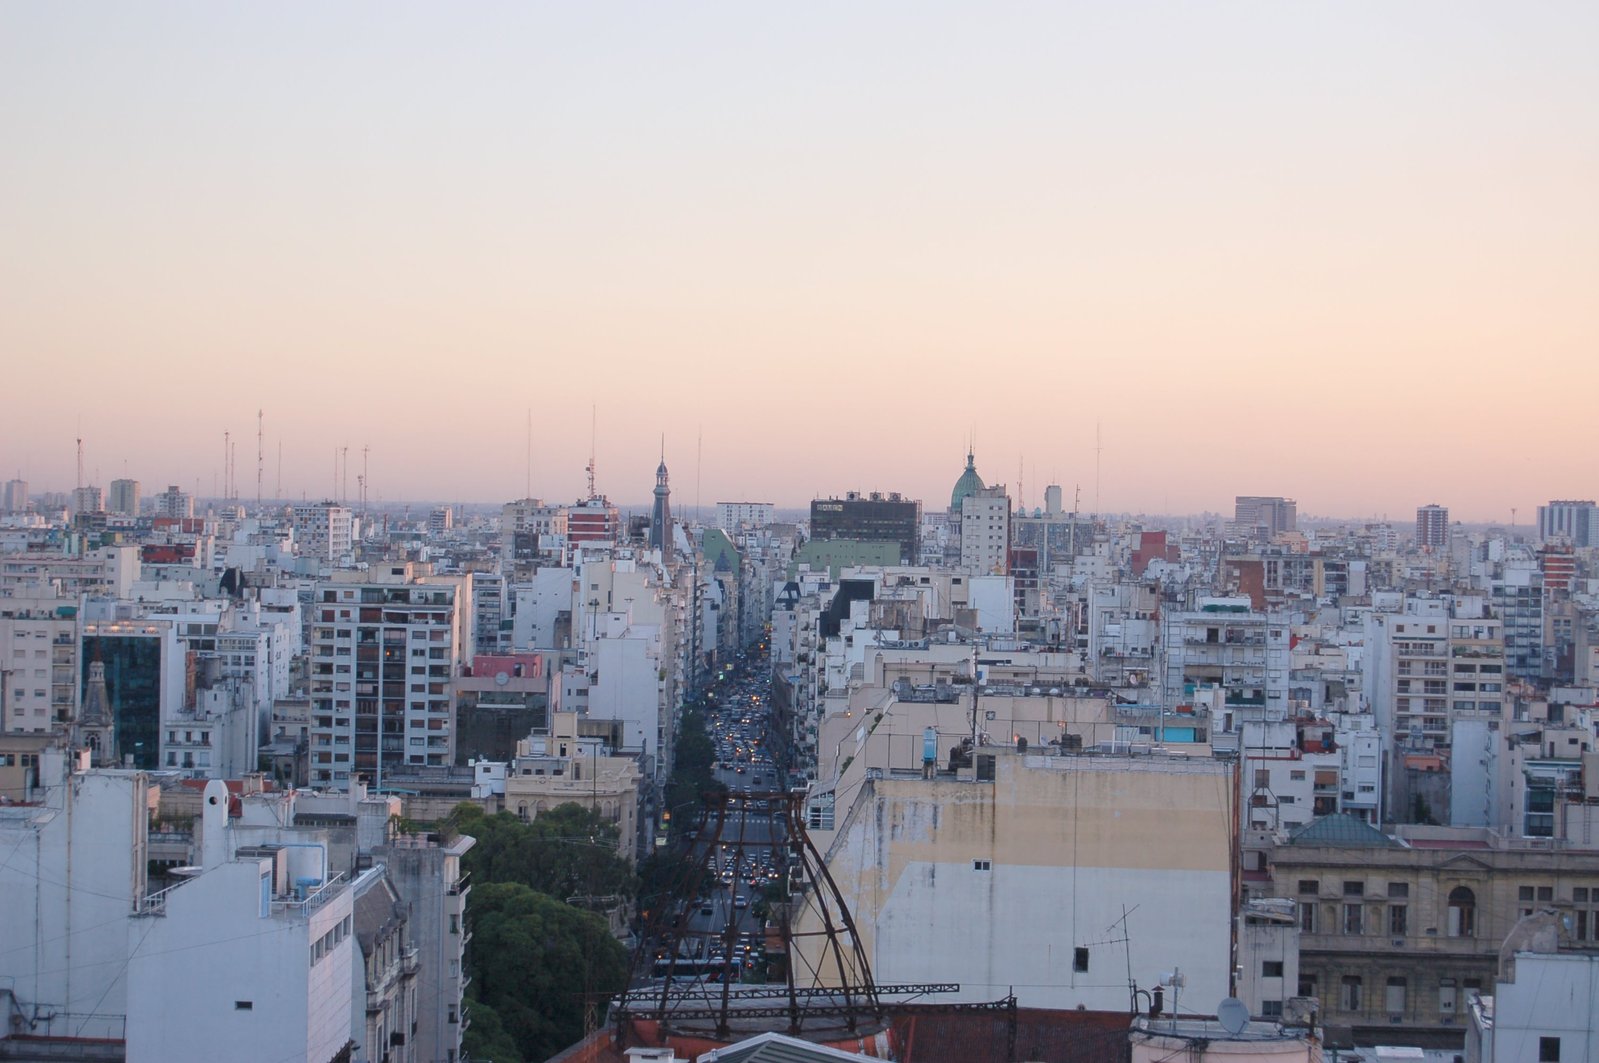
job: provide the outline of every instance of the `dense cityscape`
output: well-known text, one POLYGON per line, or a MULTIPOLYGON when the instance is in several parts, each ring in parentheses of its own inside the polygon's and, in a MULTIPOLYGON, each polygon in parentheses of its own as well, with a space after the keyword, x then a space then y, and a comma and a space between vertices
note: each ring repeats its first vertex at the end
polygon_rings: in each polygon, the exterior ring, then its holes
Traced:
POLYGON ((981 4, 348 0, 316 4, 0 2, 0 1035, 4 1063, 1599 1063, 1599 494, 1587 405, 1599 390, 1599 5, 1590 0, 1241 3, 1217 0, 981 4))
POLYGON ((169 1059, 335 1060, 718 1058, 715 1047, 786 1038, 900 1058, 962 1058, 1154 1060, 1203 1045, 1286 1058, 1387 1059, 1399 1047, 1478 1059, 1590 1058, 1592 969, 1599 963, 1599 522, 1594 501, 1549 501, 1530 527, 1463 527, 1430 501, 1408 522, 1300 522, 1293 498, 1238 495, 1232 516, 1158 520, 1083 513, 1058 484, 1027 510, 968 453, 945 500, 842 491, 791 515, 760 499, 722 501, 686 517, 661 459, 649 506, 619 507, 596 487, 572 504, 526 497, 465 514, 448 505, 378 512, 359 498, 297 503, 206 498, 125 478, 53 494, 10 480, 0 521, 0 645, 5 647, 0 773, 0 899, 16 914, 0 966, 10 1017, 4 1058, 169 1059))

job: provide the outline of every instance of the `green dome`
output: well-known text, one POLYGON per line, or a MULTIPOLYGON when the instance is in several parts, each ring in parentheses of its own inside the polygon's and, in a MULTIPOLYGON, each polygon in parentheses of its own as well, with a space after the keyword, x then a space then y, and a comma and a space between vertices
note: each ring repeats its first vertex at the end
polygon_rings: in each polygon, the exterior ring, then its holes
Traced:
POLYGON ((955 484, 952 492, 950 510, 953 515, 961 512, 963 500, 986 487, 975 469, 974 455, 969 450, 966 468, 955 484))

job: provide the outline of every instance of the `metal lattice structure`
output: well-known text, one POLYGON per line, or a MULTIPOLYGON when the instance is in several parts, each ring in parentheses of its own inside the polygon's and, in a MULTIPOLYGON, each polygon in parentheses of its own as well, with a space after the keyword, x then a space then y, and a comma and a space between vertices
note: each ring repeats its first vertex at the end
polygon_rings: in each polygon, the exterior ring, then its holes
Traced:
POLYGON ((635 954, 630 988, 611 1004, 618 1038, 625 1038, 630 1019, 657 1020, 660 1030, 726 1039, 735 1034, 774 1028, 782 1019, 789 1034, 858 1033, 865 1024, 881 1023, 891 1006, 884 997, 900 1000, 960 990, 954 984, 877 985, 847 904, 805 829, 802 794, 768 792, 708 795, 692 850, 694 858, 672 892, 678 900, 655 913, 635 954), (782 959, 769 965, 772 981, 743 985, 744 964, 736 958, 742 910, 732 903, 732 893, 745 881, 758 886, 759 850, 778 852, 778 889, 762 932, 769 956, 782 959))

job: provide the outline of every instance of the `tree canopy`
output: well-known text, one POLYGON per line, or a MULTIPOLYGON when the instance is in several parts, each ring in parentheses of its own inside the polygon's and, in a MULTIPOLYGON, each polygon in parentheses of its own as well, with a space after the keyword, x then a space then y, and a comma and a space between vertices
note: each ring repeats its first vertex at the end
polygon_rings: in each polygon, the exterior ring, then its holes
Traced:
POLYGON ((473 996, 494 1013, 492 1019, 477 1008, 467 1033, 470 1057, 501 1059, 492 1045, 510 1043, 524 1060, 542 1060, 563 1050, 583 1037, 585 1000, 592 994, 613 995, 626 987, 629 966, 626 950, 611 934, 603 919, 514 882, 479 882, 471 894, 473 996))
POLYGON ((561 900, 574 895, 635 895, 635 879, 632 867, 617 853, 618 829, 601 815, 570 802, 542 814, 529 823, 506 811, 489 816, 474 804, 459 805, 453 815, 459 829, 477 840, 462 860, 475 883, 518 883, 561 900))

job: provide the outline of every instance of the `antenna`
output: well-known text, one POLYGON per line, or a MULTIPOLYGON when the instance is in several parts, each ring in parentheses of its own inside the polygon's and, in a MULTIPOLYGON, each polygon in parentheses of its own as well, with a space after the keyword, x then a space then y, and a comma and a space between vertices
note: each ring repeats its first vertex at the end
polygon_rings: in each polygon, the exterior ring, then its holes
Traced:
POLYGON ((264 464, 264 410, 258 409, 257 458, 257 477, 256 510, 260 510, 262 503, 262 491, 264 464))
POLYGON ((76 439, 77 449, 76 472, 76 486, 80 491, 84 486, 84 463, 83 440, 80 434, 76 439))
POLYGON ((341 451, 343 463, 343 469, 342 482, 340 494, 340 502, 348 502, 348 452, 349 448, 347 444, 342 447, 341 451))
POLYGON ((526 429, 526 481, 524 498, 531 498, 532 434, 532 425, 531 406, 527 406, 526 429))
POLYGON ((1096 516, 1100 516, 1100 494, 1102 451, 1102 436, 1100 423, 1096 421, 1096 458, 1095 479, 1094 512, 1096 516))
POLYGON ((591 446, 589 459, 586 467, 588 491, 587 496, 590 500, 597 497, 595 480, 596 466, 595 452, 597 441, 597 406, 591 406, 591 446))
POLYGON ((281 500, 282 496, 282 482, 281 478, 282 468, 282 442, 280 438, 278 446, 278 454, 276 476, 275 498, 281 500))
POLYGON ((365 520, 369 484, 368 469, 369 454, 370 448, 369 444, 365 444, 362 449, 363 469, 359 479, 359 496, 360 516, 365 520))
POLYGON ((230 456, 232 448, 230 431, 225 429, 224 434, 224 462, 222 470, 221 497, 225 499, 231 496, 230 483, 231 474, 230 469, 230 456))

